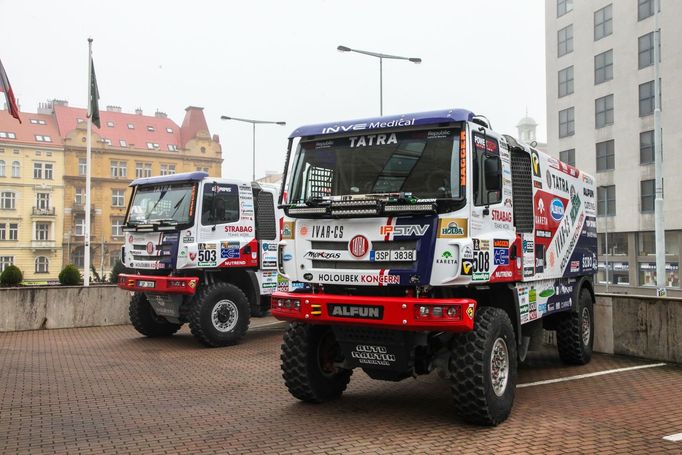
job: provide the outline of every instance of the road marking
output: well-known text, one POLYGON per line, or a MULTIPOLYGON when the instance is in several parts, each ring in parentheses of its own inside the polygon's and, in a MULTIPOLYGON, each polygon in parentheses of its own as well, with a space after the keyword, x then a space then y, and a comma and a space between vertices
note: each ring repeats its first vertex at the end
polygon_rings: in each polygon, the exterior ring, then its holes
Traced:
POLYGON ((666 363, 658 363, 654 364, 640 365, 631 367, 621 368, 585 374, 553 379, 521 384, 517 385, 517 388, 522 388, 568 381, 581 379, 616 373, 648 368, 660 367, 666 365, 666 363))
POLYGON ((254 329, 261 328, 275 325, 284 324, 287 322, 285 321, 278 321, 274 322, 260 325, 255 325, 250 328, 254 329))
POLYGON ((678 442, 682 441, 682 433, 677 433, 679 434, 675 434, 663 437, 663 439, 669 441, 674 442, 678 442))

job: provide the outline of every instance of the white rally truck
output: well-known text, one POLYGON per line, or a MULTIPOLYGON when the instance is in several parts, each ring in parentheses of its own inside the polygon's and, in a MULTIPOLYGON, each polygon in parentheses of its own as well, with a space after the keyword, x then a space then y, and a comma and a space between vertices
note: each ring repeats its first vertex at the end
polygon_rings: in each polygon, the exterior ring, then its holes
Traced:
POLYGON ((597 243, 595 190, 593 177, 527 145, 493 131, 486 119, 461 108, 438 111, 307 126, 297 129, 290 138, 280 204, 285 213, 278 251, 280 271, 287 279, 305 282, 306 289, 272 294, 272 315, 291 322, 282 346, 282 373, 290 393, 302 401, 321 402, 341 396, 356 367, 375 379, 396 381, 438 370, 451 382, 455 411, 467 421, 492 426, 504 421, 511 411, 517 379, 517 361, 524 361, 528 351, 542 344, 543 329, 556 331, 559 355, 568 364, 586 364, 591 358, 594 331, 592 278, 597 266, 597 243))
POLYGON ((288 289, 287 283, 282 281, 277 272, 278 212, 275 206, 276 187, 241 181, 210 177, 204 172, 188 173, 136 179, 130 185, 133 189, 125 220, 125 243, 122 249, 122 262, 132 273, 119 274, 118 287, 134 292, 129 309, 131 322, 140 333, 151 337, 172 335, 187 321, 193 335, 204 344, 210 346, 223 346, 236 343, 247 330, 251 315, 260 316, 269 310, 271 293, 278 287, 288 289))

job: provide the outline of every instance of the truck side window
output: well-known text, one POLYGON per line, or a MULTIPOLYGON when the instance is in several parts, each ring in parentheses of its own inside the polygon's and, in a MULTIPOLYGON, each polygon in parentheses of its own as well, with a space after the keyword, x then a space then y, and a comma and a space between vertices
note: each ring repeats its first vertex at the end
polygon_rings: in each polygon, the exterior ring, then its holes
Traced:
POLYGON ((202 225, 210 225, 223 224, 235 222, 240 219, 239 195, 237 185, 206 183, 204 186, 204 191, 202 203, 202 210, 201 221, 202 225))
POLYGON ((473 133, 473 179, 472 183, 473 187, 474 201, 475 205, 480 206, 485 206, 500 203, 502 200, 502 194, 501 161, 499 155, 499 142, 494 138, 477 133, 473 133))

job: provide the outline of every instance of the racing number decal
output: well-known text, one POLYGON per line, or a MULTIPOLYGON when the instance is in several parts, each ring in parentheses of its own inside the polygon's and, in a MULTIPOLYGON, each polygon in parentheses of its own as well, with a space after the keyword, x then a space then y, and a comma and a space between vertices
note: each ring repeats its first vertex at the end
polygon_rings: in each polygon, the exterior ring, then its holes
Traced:
POLYGON ((462 275, 471 275, 478 272, 488 272, 490 265, 490 255, 489 251, 473 251, 473 259, 464 259, 462 262, 462 275))
POLYGON ((198 254, 199 260, 199 262, 216 262, 217 258, 216 255, 217 255, 216 250, 199 250, 198 254))

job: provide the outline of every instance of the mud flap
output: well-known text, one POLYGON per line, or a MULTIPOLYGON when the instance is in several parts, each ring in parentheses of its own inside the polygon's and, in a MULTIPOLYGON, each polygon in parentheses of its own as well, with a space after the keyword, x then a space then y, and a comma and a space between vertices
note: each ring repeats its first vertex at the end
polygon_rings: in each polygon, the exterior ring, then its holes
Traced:
POLYGON ((336 339, 340 346, 347 364, 352 367, 358 367, 367 369, 399 371, 411 371, 414 364, 414 333, 392 330, 346 326, 334 326, 333 328, 336 339))

